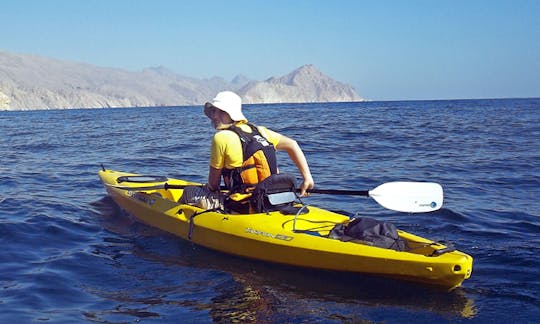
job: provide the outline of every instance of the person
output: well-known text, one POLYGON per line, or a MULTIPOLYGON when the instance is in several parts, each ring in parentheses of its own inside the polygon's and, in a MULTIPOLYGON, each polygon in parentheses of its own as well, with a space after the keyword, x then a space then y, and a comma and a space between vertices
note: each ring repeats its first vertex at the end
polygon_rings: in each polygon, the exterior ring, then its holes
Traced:
POLYGON ((207 184, 203 186, 192 186, 185 188, 179 202, 196 205, 205 209, 225 208, 228 202, 239 202, 246 201, 254 187, 260 182, 271 175, 279 173, 276 158, 276 150, 285 150, 298 169, 303 179, 300 188, 300 196, 308 196, 308 190, 314 188, 314 182, 305 155, 296 141, 286 136, 262 126, 256 126, 248 122, 242 111, 242 102, 240 97, 232 91, 221 91, 211 101, 204 104, 204 113, 211 121, 212 125, 216 130, 212 140, 207 184), (225 196, 220 190, 222 177, 229 191, 225 196))

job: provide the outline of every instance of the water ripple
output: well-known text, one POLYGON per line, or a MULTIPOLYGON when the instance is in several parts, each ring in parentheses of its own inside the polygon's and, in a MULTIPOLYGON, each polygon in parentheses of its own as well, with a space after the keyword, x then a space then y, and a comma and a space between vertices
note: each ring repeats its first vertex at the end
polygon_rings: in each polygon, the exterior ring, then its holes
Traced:
MULTIPOLYGON (((308 158, 318 188, 368 190, 388 181, 431 181, 441 183, 445 191, 444 209, 429 214, 405 214, 385 210, 370 198, 312 194, 306 203, 375 217, 395 223, 399 228, 436 240, 447 241, 475 257, 473 275, 461 288, 450 293, 410 284, 366 276, 346 276, 259 263, 209 251, 139 223, 119 209, 105 193, 96 176, 101 163, 112 169, 205 181, 208 167, 208 145, 213 131, 198 107, 0 112, 0 150, 3 164, 0 168, 0 267, 0 322, 84 322, 184 321, 189 322, 367 322, 394 321, 457 322, 472 320, 480 322, 527 322, 540 316, 540 288, 535 277, 540 264, 540 170, 537 166, 540 158, 540 99, 518 99, 258 105, 247 105, 244 110, 251 120, 297 139, 308 158)), ((301 179, 293 163, 280 153, 280 169, 301 179)))

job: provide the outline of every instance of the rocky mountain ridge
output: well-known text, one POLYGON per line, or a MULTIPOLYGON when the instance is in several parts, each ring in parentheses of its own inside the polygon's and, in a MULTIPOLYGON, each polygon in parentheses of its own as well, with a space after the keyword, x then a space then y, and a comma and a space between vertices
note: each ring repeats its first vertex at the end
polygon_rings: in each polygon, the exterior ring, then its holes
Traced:
POLYGON ((214 96, 220 90, 233 90, 241 95, 245 103, 278 103, 363 101, 351 86, 336 81, 323 74, 312 65, 305 65, 283 77, 275 77, 262 81, 255 81, 243 76, 237 76, 230 82, 218 77, 207 79, 198 79, 180 75, 164 67, 154 67, 135 72, 43 57, 34 55, 18 54, 0 51, 0 109, 7 110, 90 108, 115 107, 138 107, 200 105, 214 96))
POLYGON ((240 90, 241 95, 246 103, 290 103, 313 102, 331 102, 354 101, 363 101, 364 99, 358 96, 353 87, 334 80, 320 72, 317 68, 312 65, 304 65, 298 69, 284 76, 278 78, 274 77, 262 82, 252 82, 240 90))

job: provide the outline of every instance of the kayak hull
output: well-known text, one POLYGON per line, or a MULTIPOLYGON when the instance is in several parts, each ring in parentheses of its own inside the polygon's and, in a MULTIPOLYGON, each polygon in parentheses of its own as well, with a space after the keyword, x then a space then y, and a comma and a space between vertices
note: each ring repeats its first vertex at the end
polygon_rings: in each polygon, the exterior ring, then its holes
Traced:
MULTIPOLYGON (((447 249, 445 245, 399 230, 400 237, 406 241, 411 249, 407 252, 381 248, 354 242, 345 242, 327 237, 330 230, 337 224, 349 221, 351 217, 311 206, 306 214, 297 215, 286 215, 276 212, 243 215, 239 214, 225 214, 213 211, 206 211, 194 206, 176 203, 182 193, 182 189, 157 189, 147 190, 148 186, 164 184, 162 182, 144 183, 145 190, 138 190, 140 183, 122 183, 121 189, 117 180, 121 177, 136 175, 103 169, 99 175, 108 193, 120 207, 142 222, 207 248, 239 256, 270 262, 317 269, 379 275, 415 281, 450 289, 460 286, 464 280, 471 276, 473 257, 459 251, 452 251, 438 255, 433 253, 437 250, 447 249)), ((182 180, 168 179, 167 184, 183 185, 194 184, 182 180)))

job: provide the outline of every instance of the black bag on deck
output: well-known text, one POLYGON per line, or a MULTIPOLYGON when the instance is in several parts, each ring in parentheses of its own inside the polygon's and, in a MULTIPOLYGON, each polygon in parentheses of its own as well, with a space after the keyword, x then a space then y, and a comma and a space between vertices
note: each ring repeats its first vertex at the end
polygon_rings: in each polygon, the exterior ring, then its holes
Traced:
POLYGON ((363 217, 353 219, 349 224, 339 224, 335 226, 330 233, 330 237, 344 241, 352 241, 359 240, 364 244, 401 251, 407 250, 407 246, 405 241, 399 237, 396 227, 393 224, 380 221, 372 218, 363 217))

